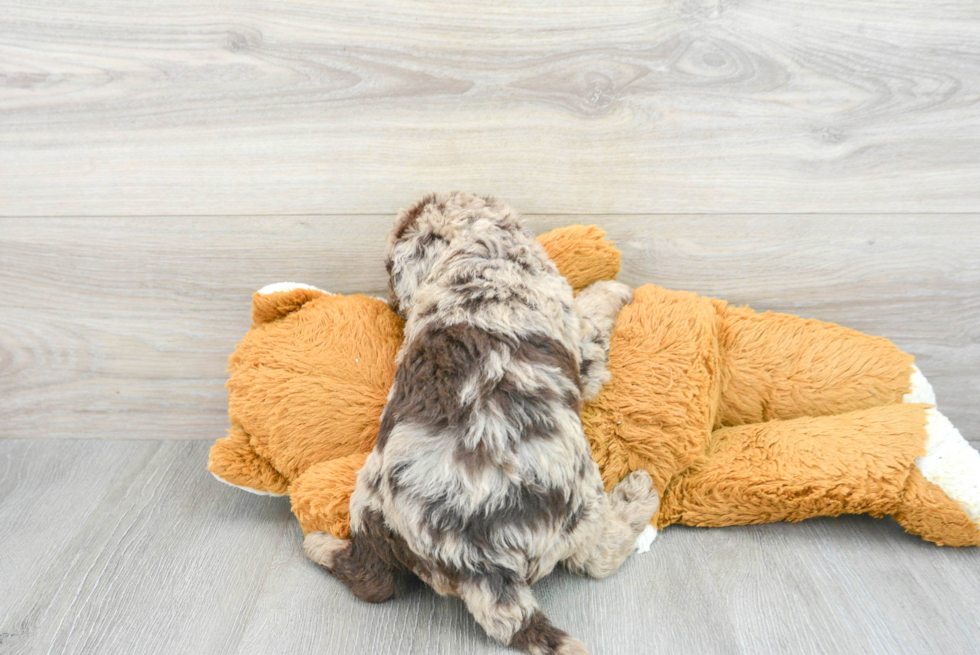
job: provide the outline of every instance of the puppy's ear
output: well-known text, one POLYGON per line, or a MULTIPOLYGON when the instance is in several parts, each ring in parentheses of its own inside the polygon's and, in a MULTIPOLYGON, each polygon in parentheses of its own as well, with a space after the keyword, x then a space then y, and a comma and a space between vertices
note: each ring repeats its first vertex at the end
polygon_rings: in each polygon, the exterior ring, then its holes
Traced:
POLYGON ((455 227, 444 214, 447 204, 446 194, 429 194, 411 208, 400 211, 388 235, 386 253, 386 269, 389 276, 388 305, 403 318, 407 318, 414 304, 417 292, 428 276, 433 265, 446 250, 455 227))
POLYGON ((387 299, 390 307, 405 320, 415 303, 417 292, 425 283, 433 266, 445 252, 449 245, 449 241, 431 233, 413 235, 390 244, 386 264, 389 280, 387 299))

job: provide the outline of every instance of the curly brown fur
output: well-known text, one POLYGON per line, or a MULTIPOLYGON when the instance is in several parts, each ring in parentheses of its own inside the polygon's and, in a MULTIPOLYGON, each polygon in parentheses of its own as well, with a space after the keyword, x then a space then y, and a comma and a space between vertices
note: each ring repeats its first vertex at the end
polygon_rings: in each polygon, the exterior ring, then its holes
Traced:
POLYGON ((616 570, 631 550, 636 537, 656 510, 658 499, 648 474, 632 474, 607 497, 578 418, 583 391, 593 396, 604 381, 609 335, 618 310, 632 297, 627 286, 606 282, 580 293, 579 300, 512 209, 502 202, 462 193, 434 194, 398 216, 388 241, 389 302, 407 320, 396 375, 382 419, 378 441, 360 473, 351 502, 351 543, 339 546, 315 532, 308 537, 307 552, 366 600, 381 600, 392 594, 394 572, 408 569, 441 593, 460 597, 488 635, 531 654, 588 653, 582 645, 551 625, 539 610, 529 587, 563 560, 572 570, 602 577, 616 570))

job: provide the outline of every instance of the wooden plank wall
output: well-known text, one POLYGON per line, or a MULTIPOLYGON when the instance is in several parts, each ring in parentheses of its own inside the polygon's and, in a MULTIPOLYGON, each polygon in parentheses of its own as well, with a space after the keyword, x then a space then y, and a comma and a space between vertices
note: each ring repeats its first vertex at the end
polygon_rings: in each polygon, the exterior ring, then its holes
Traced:
POLYGON ((463 188, 502 195, 528 213, 793 212, 977 212, 980 199, 980 132, 975 105, 980 97, 980 5, 971 0, 787 0, 776 3, 760 0, 504 0, 495 2, 286 0, 266 4, 254 0, 141 2, 53 0, 3 1, 0 16, 0 195, 7 215, 96 216, 389 213, 430 188, 463 188))
POLYGON ((980 235, 980 6, 967 0, 931 3, 822 0, 699 0, 461 3, 378 0, 352 5, 320 0, 138 3, 61 1, 0 2, 0 217, 0 412, 6 437, 213 438, 224 430, 223 360, 247 326, 249 294, 269 282, 294 278, 344 292, 381 290, 384 281, 379 259, 384 230, 394 212, 431 188, 463 188, 506 197, 540 229, 572 221, 606 226, 625 252, 624 280, 657 283, 838 322, 891 338, 915 353, 939 389, 946 411, 976 440, 980 365, 980 235))
MULTIPOLYGON (((251 293, 267 283, 286 280, 308 282, 336 292, 383 294, 387 280, 381 260, 389 216, 255 217, 0 219, 0 291, 5 297, 0 318, 0 344, 4 365, 0 383, 0 434, 10 437, 212 439, 223 435, 227 425, 224 375, 226 356, 249 327, 251 293)), ((932 215, 862 216, 689 215, 611 216, 530 216, 530 224, 539 231, 584 220, 601 224, 624 251, 623 280, 634 285, 650 282, 728 299, 735 303, 833 321, 892 339, 913 354, 936 387, 943 408, 968 439, 980 440, 980 282, 980 252, 976 221, 970 217, 932 215)))

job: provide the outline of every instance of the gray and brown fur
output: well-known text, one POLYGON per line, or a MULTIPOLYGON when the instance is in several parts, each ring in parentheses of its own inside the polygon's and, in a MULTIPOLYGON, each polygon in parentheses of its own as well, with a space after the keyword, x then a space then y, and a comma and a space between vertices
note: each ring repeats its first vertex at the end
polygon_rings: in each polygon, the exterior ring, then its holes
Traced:
POLYGON ((573 571, 603 578, 617 570, 659 505, 649 474, 635 471, 607 495, 580 423, 582 395, 595 396, 605 379, 610 333, 617 313, 632 297, 628 288, 616 282, 597 283, 574 297, 572 289, 507 204, 462 193, 432 195, 398 216, 388 240, 389 303, 407 321, 393 386, 382 417, 378 441, 360 473, 351 502, 351 540, 339 540, 325 533, 310 533, 304 542, 307 554, 348 585, 357 598, 377 603, 393 595, 407 572, 415 574, 441 594, 461 597, 479 624, 494 638, 534 655, 588 653, 583 644, 552 625, 540 611, 529 587, 561 562, 573 571))

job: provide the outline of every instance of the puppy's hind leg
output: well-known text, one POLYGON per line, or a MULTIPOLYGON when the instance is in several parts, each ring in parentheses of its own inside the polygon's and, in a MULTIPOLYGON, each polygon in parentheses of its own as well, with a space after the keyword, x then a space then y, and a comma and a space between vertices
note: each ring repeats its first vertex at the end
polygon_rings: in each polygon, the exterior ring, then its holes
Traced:
MULTIPOLYGON (((396 569, 389 558, 383 557, 378 551, 379 544, 374 543, 370 536, 353 535, 351 540, 340 539, 326 532, 311 532, 304 538, 304 550, 309 558, 327 570, 347 586, 356 597, 367 602, 378 603, 389 599, 395 594, 402 572, 396 569)), ((387 544, 380 544, 383 549, 387 544)))
POLYGON ((627 285, 614 281, 601 281, 593 284, 579 293, 575 300, 575 307, 581 321, 581 359, 580 370, 583 400, 593 399, 609 379, 609 374, 607 370, 611 333, 617 317, 623 306, 631 301, 633 296, 632 291, 627 285))
POLYGON ((533 655, 589 655, 589 651, 583 644, 552 624, 540 610, 528 586, 506 574, 493 573, 461 583, 458 593, 470 612, 490 637, 521 651, 533 655))
POLYGON ((631 473, 625 478, 606 496, 600 496, 593 515, 582 529, 583 537, 577 548, 565 560, 566 568, 598 578, 606 577, 617 571, 634 549, 638 537, 645 529, 659 507, 659 495, 653 485, 652 477, 645 471, 639 470, 631 473))

